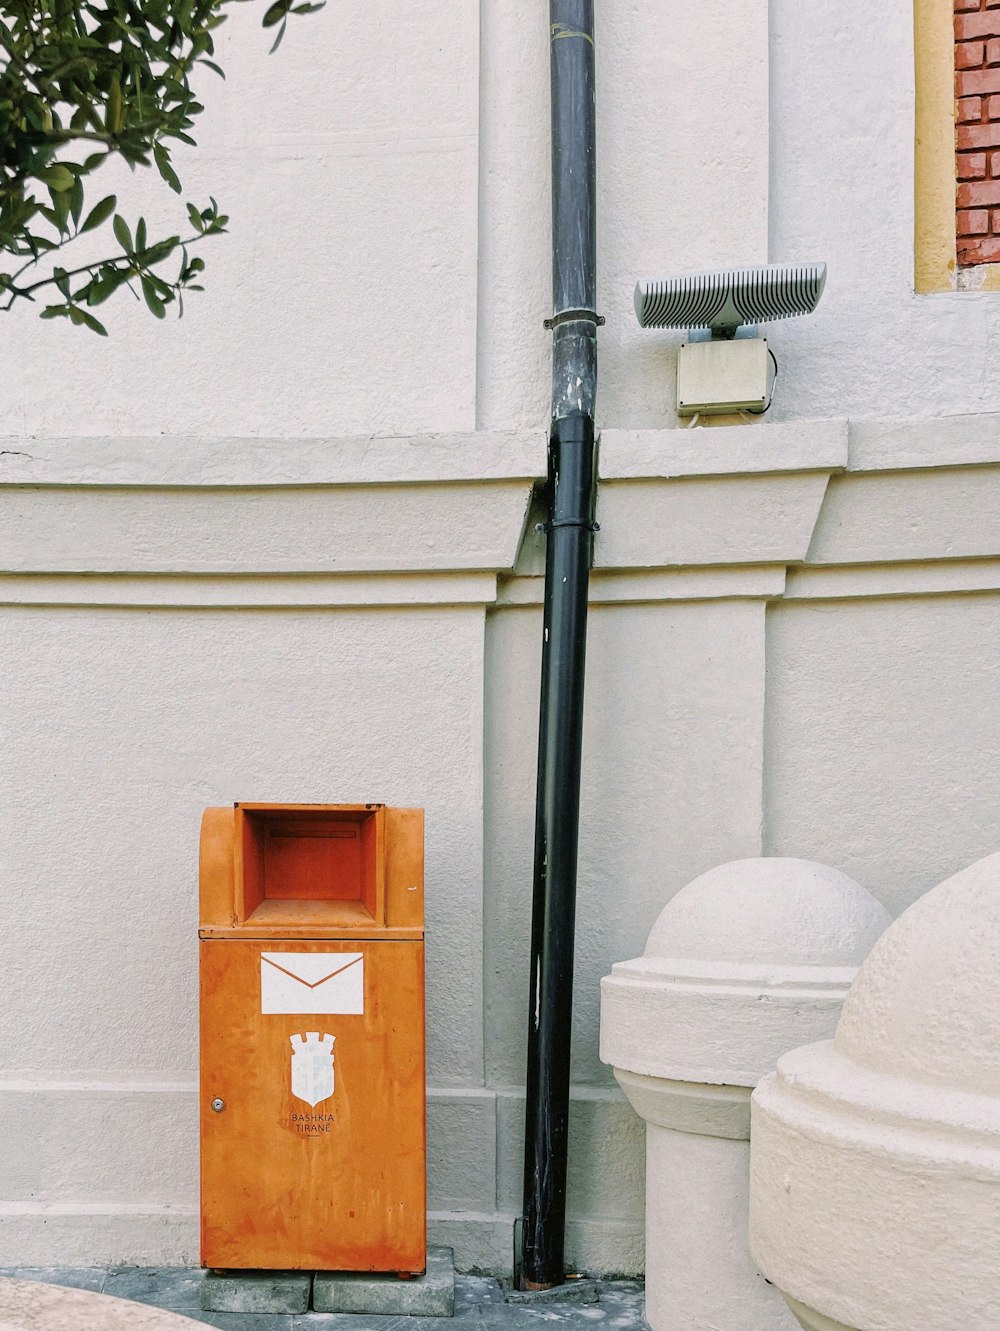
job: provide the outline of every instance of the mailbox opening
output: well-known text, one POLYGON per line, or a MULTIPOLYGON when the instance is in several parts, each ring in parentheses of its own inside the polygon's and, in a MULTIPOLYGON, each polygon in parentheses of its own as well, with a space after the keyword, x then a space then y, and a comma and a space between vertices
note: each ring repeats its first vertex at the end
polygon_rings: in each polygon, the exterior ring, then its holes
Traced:
POLYGON ((278 808, 237 805, 237 905, 241 920, 273 925, 287 919, 339 927, 369 923, 384 924, 384 807, 328 810, 306 806, 278 808))

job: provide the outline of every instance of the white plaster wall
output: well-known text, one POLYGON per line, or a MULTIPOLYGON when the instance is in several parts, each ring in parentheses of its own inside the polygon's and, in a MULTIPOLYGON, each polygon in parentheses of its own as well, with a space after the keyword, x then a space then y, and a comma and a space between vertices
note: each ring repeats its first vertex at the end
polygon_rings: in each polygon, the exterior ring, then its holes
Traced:
POLYGON ((2 793, 5 876, 18 887, 3 896, 3 935, 10 949, 3 1070, 21 1075, 190 1074, 197 1061, 196 983, 197 837, 203 807, 248 797, 281 800, 294 790, 307 800, 374 799, 433 806, 427 849, 429 968, 428 1066, 435 1085, 466 1085, 482 1079, 481 937, 472 911, 481 857, 481 752, 478 738, 483 636, 481 611, 462 609, 362 612, 36 610, 26 607, 6 611, 2 642, 5 752, 2 793))
POLYGON ((945 877, 997 846, 996 791, 1000 782, 1000 743, 995 722, 997 703, 996 639, 1000 624, 1000 599, 995 592, 975 596, 848 600, 775 606, 769 615, 765 843, 766 854, 807 856, 834 865, 867 885, 895 915, 945 877))
POLYGON ((494 1104, 482 1091, 483 1061, 481 890, 482 836, 481 708, 484 636, 482 606, 443 606, 408 609, 224 610, 17 606, 0 612, 3 766, 0 794, 2 921, 8 982, 0 1042, 0 1118, 5 1143, 0 1223, 13 1262, 197 1261, 197 837, 202 808, 238 798, 376 799, 427 806, 428 1065, 431 1208, 440 1212, 495 1209, 494 1104))
MULTIPOLYGON (((0 1178, 0 1237, 9 1262, 186 1261, 196 1257, 193 1180, 195 846, 201 808, 236 798, 384 798, 428 807, 431 1232, 469 1266, 508 1267, 518 1190, 540 619, 540 542, 523 520, 531 483, 543 474, 549 347, 548 53, 544 3, 460 0, 424 7, 337 0, 293 25, 272 59, 250 8, 233 16, 222 52, 230 80, 215 88, 186 181, 226 203, 233 233, 208 249, 209 284, 179 325, 120 307, 108 342, 19 313, 3 324, 0 446, 0 874, 14 996, 0 1019, 0 1133, 16 1147, 0 1178)), ((860 3, 633 1, 598 6, 602 476, 587 697, 568 1254, 576 1266, 629 1272, 642 1266, 642 1131, 597 1059, 598 978, 636 953, 668 896, 711 865, 765 850, 840 866, 896 910, 946 873, 995 846, 994 646, 1000 626, 1000 416, 941 416, 997 409, 996 296, 912 294, 910 5, 879 11, 879 42, 860 3), (674 335, 639 331, 630 306, 636 277, 764 258, 827 258, 831 282, 816 317, 768 330, 783 365, 772 415, 753 428, 675 431, 672 411, 674 335)))
MULTIPOLYGON (((630 303, 635 280, 708 267, 821 259, 829 263, 828 287, 814 316, 764 328, 781 365, 771 420, 892 415, 929 416, 997 410, 1000 400, 1000 303, 994 293, 960 292, 918 295, 913 290, 913 13, 909 2, 881 7, 874 28, 871 7, 858 0, 832 6, 816 0, 761 0, 707 7, 689 2, 663 5, 646 2, 598 6, 599 305, 609 324, 600 331, 599 417, 610 427, 655 427, 673 424, 674 360, 682 334, 639 330, 630 303)), ((484 0, 479 362, 479 426, 542 423, 548 407, 548 342, 540 326, 549 298, 546 58, 542 5, 484 0)))
POLYGON ((874 7, 862 0, 770 0, 770 165, 769 256, 772 263, 815 258, 829 262, 828 285, 817 312, 809 318, 772 326, 767 332, 781 365, 773 412, 777 419, 847 414, 856 417, 902 414, 925 416, 996 410, 1000 402, 1000 305, 995 294, 966 292, 915 295, 913 288, 913 142, 914 126, 913 7, 909 0, 874 7))
MULTIPOLYGON (((590 615, 584 741, 586 757, 582 798, 572 1078, 579 1084, 613 1085, 611 1070, 598 1060, 599 985, 609 960, 641 954, 649 927, 672 892, 717 862, 760 853, 764 614, 761 600, 686 604, 602 605, 590 615)), ((541 639, 540 609, 496 610, 488 621, 486 745, 486 995, 488 1077, 500 1086, 524 1084, 531 899, 537 692, 525 682, 537 678, 541 639)))
MULTIPOLYGON (((201 808, 237 798, 382 799, 426 805, 428 821, 429 1179, 432 1236, 455 1246, 462 1266, 508 1269, 519 1190, 541 588, 539 539, 525 513, 544 455, 544 436, 482 434, 259 447, 234 440, 166 441, 161 456, 140 440, 49 440, 0 458, 0 738, 0 873, 11 994, 0 1019, 0 1131, 10 1144, 0 1176, 0 1238, 10 1263, 196 1261, 194 1177, 196 845, 201 808)), ((1000 557, 991 516, 1000 464, 997 417, 936 422, 818 423, 695 432, 606 431, 588 665, 567 1258, 579 1269, 634 1271, 642 1267, 642 1127, 597 1059, 598 982, 616 960, 636 955, 666 900, 705 868, 762 850, 837 864, 897 909, 992 837, 998 761, 990 661, 1000 622, 1000 557)))
MULTIPOLYGON (((635 321, 631 295, 638 278, 727 262, 763 263, 767 258, 767 0, 719 0, 710 7, 692 0, 598 4, 596 17, 599 217, 598 304, 608 322, 600 335, 599 419, 618 427, 661 425, 673 417, 674 338, 643 333, 635 321)), ((481 215, 479 367, 479 427, 492 428, 544 424, 549 410, 549 341, 541 322, 551 312, 547 7, 536 0, 483 0, 483 94, 481 132, 481 215)))
MULTIPOLYGON (((550 311, 546 6, 534 0, 452 0, 429 8, 346 0, 293 23, 274 57, 251 9, 234 13, 219 42, 227 83, 206 72, 199 149, 179 156, 188 195, 219 197, 231 216, 231 234, 207 246, 208 290, 188 300, 184 321, 160 324, 124 298, 111 307, 109 342, 18 309, 4 319, 5 434, 311 436, 541 426, 547 412, 549 341, 541 322, 550 311)), ((815 316, 766 329, 781 366, 773 419, 945 414, 997 409, 998 302, 992 293, 960 292, 917 297, 913 291, 913 90, 911 5, 900 2, 879 13, 877 39, 862 1, 730 0, 713 5, 641 1, 598 8, 599 305, 609 321, 601 333, 600 419, 613 428, 673 425, 674 334, 639 330, 630 303, 636 278, 724 264, 822 258, 831 266, 827 291, 815 316)), ((150 177, 108 172, 127 215, 167 225, 175 198, 150 177)))
MULTIPOLYGON (((336 0, 320 12, 290 21, 282 47, 269 57, 273 34, 260 30, 261 5, 238 6, 220 32, 219 59, 228 76, 224 84, 207 69, 195 85, 208 107, 195 133, 199 148, 176 154, 186 194, 204 207, 213 195, 230 217, 230 234, 205 243, 206 291, 188 297, 183 320, 159 323, 124 293, 106 308, 109 340, 39 320, 31 306, 5 315, 0 331, 4 386, 3 433, 300 435, 396 433, 471 427, 475 412, 478 101, 478 11, 472 0, 438 0, 434 5, 402 6, 390 0, 336 0)), ((122 213, 133 222, 144 211, 154 234, 168 235, 184 225, 184 205, 155 176, 108 171, 95 178, 93 187, 117 192, 122 213)))

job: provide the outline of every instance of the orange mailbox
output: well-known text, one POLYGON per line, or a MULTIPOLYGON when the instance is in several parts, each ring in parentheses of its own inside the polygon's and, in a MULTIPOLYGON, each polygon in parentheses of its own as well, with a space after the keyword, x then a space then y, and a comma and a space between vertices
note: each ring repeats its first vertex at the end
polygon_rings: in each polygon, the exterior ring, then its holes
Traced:
POLYGON ((426 1255, 423 935, 423 810, 366 805, 239 805, 205 810, 201 836, 201 1260, 211 1268, 423 1272, 426 1255))

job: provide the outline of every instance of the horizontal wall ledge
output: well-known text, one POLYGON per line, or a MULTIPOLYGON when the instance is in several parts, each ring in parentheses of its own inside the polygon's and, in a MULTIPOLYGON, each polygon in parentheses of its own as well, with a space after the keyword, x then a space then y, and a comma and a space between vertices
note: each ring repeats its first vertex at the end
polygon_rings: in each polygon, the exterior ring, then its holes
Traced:
MULTIPOLYGON (((7 604, 304 606, 491 603, 494 588, 474 579, 515 572, 530 577, 543 571, 545 539, 539 532, 538 476, 544 464, 544 434, 485 433, 414 438, 312 441, 209 440, 161 441, 44 441, 45 457, 31 460, 20 447, 0 451, 0 574, 105 579, 78 586, 6 584, 7 604), (462 574, 466 583, 420 583, 418 575, 462 574)), ((909 422, 798 422, 656 431, 604 431, 594 570, 626 574, 788 566, 844 566, 1000 558, 1000 416, 909 422), (849 446, 859 466, 847 467, 849 446)), ((753 576, 740 590, 676 585, 668 599, 781 593, 753 576)), ((602 594, 617 599, 660 599, 637 581, 632 588, 609 582, 602 594)), ((506 604, 531 603, 533 592, 507 587, 506 604)))
POLYGON ((805 563, 823 565, 865 564, 954 559, 990 558, 1000 554, 1000 464, 884 472, 857 472, 831 477, 805 563))
POLYGON ((848 464, 848 421, 841 419, 781 423, 766 423, 657 430, 602 430, 599 465, 602 480, 620 480, 644 478, 676 478, 778 472, 843 470, 848 464))
MULTIPOLYGON (((722 567, 644 570, 629 572, 594 569, 590 581, 590 605, 646 602, 728 599, 769 599, 780 597, 785 590, 786 566, 782 564, 756 567, 722 567)), ((499 579, 496 604, 503 606, 535 606, 543 603, 544 577, 537 575, 499 579)))
POLYGON ((611 569, 783 563, 801 562, 806 558, 828 482, 827 472, 795 473, 675 480, 654 479, 605 482, 598 491, 597 516, 601 528, 595 540, 594 567, 611 569))
POLYGON ((514 568, 531 493, 531 482, 522 480, 440 485, 347 486, 334 488, 158 489, 99 487, 0 487, 0 571, 14 573, 232 574, 487 571, 514 568))
POLYGON ((476 480, 532 479, 546 475, 546 435, 542 430, 510 433, 476 432, 400 437, 378 436, 314 438, 199 438, 168 436, 149 438, 0 438, 0 485, 118 486, 141 487, 226 487, 430 484, 476 480))
POLYGON ((849 471, 876 471, 1000 464, 1000 414, 984 413, 919 419, 876 419, 851 421, 849 435, 849 471))
POLYGON ((978 560, 948 560, 902 564, 858 565, 837 567, 801 567, 788 570, 784 600, 819 600, 947 595, 1000 591, 1000 558, 978 560))
MULTIPOLYGON (((224 487, 431 484, 479 480, 542 479, 546 473, 546 433, 539 430, 450 432, 400 436, 332 436, 321 438, 273 438, 162 436, 148 437, 0 437, 0 485, 175 487, 224 487)), ((600 476, 607 480, 749 474, 811 470, 887 471, 1000 463, 1000 414, 983 414, 922 418, 833 419, 638 430, 601 429, 600 476)))
POLYGON ((201 575, 0 574, 0 605, 15 605, 206 609, 223 608, 261 608, 316 609, 377 607, 398 608, 432 605, 484 605, 496 601, 496 573, 414 573, 394 575, 201 575))
MULTIPOLYGON (((191 488, 423 484, 545 478, 547 468, 545 432, 481 432, 403 437, 373 436, 319 439, 192 438, 188 437, 0 439, 0 484, 87 487, 191 488)), ((602 430, 599 474, 605 479, 661 478, 843 469, 848 462, 848 427, 846 419, 688 429, 640 430, 602 430)))

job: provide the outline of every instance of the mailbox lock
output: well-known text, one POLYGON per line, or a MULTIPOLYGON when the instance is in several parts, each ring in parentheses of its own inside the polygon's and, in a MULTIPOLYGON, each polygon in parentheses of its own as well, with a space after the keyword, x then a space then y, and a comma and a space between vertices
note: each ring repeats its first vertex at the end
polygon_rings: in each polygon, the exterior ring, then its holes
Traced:
POLYGON ((211 1107, 213 1111, 220 1113, 224 1110, 226 1106, 225 1102, 222 1098, 216 1097, 211 1102, 211 1107))

